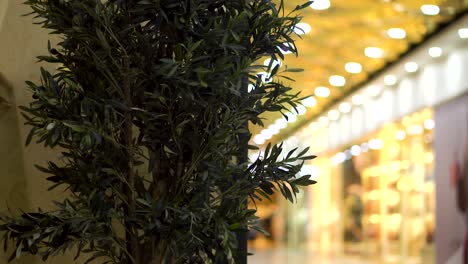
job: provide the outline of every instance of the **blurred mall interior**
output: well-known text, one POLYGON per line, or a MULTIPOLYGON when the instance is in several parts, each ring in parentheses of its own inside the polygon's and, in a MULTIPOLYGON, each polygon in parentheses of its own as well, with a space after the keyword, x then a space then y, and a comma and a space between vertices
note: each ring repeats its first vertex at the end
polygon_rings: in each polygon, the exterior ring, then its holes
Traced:
MULTIPOLYGON (((264 116, 268 124, 264 127, 251 127, 253 134, 252 143, 264 148, 267 143, 284 142, 287 151, 296 147, 303 148, 310 146, 312 152, 319 157, 303 166, 303 174, 311 174, 319 183, 304 189, 297 199, 297 203, 290 204, 280 197, 257 205, 262 219, 260 223, 271 235, 252 234, 248 247, 256 254, 249 259, 253 263, 438 263, 463 263, 463 247, 467 217, 458 197, 468 189, 461 184, 463 177, 468 177, 468 28, 467 1, 317 1, 304 13, 302 38, 297 41, 299 57, 288 57, 277 63, 303 67, 304 75, 292 75, 296 80, 294 88, 311 97, 303 101, 304 105, 288 114, 288 119, 281 116, 264 116)), ((262 152, 250 152, 251 161, 261 156, 262 152)))
MULTIPOLYGON (((299 57, 286 53, 284 61, 273 62, 305 70, 290 76, 296 80, 291 86, 307 98, 302 105, 288 114, 288 120, 278 114, 265 115, 265 127, 250 126, 252 143, 263 149, 268 142, 283 142, 286 149, 310 147, 317 158, 303 167, 303 174, 310 174, 318 183, 303 190, 292 205, 276 195, 271 202, 264 201, 257 204, 261 226, 271 234, 250 233, 249 248, 255 255, 249 257, 249 264, 275 263, 354 264, 361 263, 440 264, 451 263, 462 264, 466 217, 464 201, 458 198, 468 189, 462 183, 468 172, 468 0, 316 0, 303 14, 303 19, 296 29, 299 57)), ((14 177, 0 185, 0 200, 27 207, 31 202, 45 204, 51 198, 42 192, 48 185, 35 179, 32 165, 41 159, 55 156, 34 146, 25 151, 21 140, 28 131, 19 124, 16 113, 9 108, 9 101, 14 100, 19 105, 26 103, 30 95, 17 89, 14 95, 11 87, 23 86, 24 80, 39 77, 34 56, 43 53, 49 36, 20 16, 28 10, 17 0, 0 0, 0 73, 8 79, 8 83, 0 80, 0 146, 0 167, 14 177)), ((284 7, 291 9, 303 0, 287 0, 284 7)), ((248 153, 252 160, 262 155, 261 151, 248 153)))

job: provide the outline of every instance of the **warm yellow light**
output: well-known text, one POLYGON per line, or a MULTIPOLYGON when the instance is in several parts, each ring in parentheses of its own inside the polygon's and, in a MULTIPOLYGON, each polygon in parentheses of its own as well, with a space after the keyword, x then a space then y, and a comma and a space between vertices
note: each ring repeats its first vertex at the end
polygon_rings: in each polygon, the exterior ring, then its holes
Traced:
POLYGON ((385 195, 385 198, 384 198, 387 205, 392 206, 396 206, 400 201, 400 196, 398 192, 397 191, 389 190, 388 190, 385 195))
POLYGON ((370 223, 372 224, 376 224, 380 222, 380 215, 375 214, 371 214, 373 215, 370 215, 369 220, 370 223))
POLYGON ((425 154, 425 163, 428 164, 432 164, 434 160, 434 156, 433 153, 429 152, 425 154))
POLYGON ((315 88, 315 94, 317 97, 321 97, 325 98, 329 96, 330 94, 330 89, 328 87, 320 86, 315 88))
POLYGON ((362 70, 362 65, 356 62, 349 62, 345 64, 345 69, 347 72, 356 74, 361 72, 362 70))
POLYGON ((408 126, 407 131, 409 135, 419 135, 423 133, 423 128, 422 126, 418 124, 416 124, 408 126))
POLYGON ((379 191, 377 190, 373 190, 369 192, 368 197, 369 200, 375 200, 379 199, 380 195, 379 191))

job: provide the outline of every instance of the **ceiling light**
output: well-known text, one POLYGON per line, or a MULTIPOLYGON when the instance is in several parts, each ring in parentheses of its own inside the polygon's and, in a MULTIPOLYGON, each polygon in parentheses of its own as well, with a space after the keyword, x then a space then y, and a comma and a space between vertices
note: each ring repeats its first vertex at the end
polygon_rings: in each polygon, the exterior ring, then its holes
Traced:
POLYGON ((432 130, 435 126, 435 121, 431 119, 427 119, 426 121, 425 119, 424 126, 425 128, 429 130, 432 130))
POLYGON ((354 156, 358 156, 361 152, 361 147, 359 145, 355 145, 351 147, 351 154, 354 156))
POLYGON ((436 58, 441 56, 442 54, 442 49, 439 47, 432 47, 430 48, 429 48, 428 52, 431 57, 436 58))
POLYGON ((396 84, 397 82, 397 77, 394 75, 389 74, 384 77, 384 83, 389 86, 392 86, 396 84))
POLYGON ((419 67, 417 63, 415 62, 407 62, 404 66, 405 71, 411 73, 415 72, 417 71, 419 67))
POLYGON ((260 72, 256 74, 261 76, 261 79, 264 84, 265 83, 270 83, 272 80, 272 78, 271 78, 269 73, 265 72, 260 72))
POLYGON ((336 164, 343 163, 346 159, 346 154, 342 152, 339 153, 334 156, 333 155, 332 162, 336 164))
POLYGON ((299 115, 303 115, 305 114, 307 110, 303 105, 300 105, 296 107, 297 113, 299 115))
POLYGON ((362 105, 364 101, 364 99, 362 95, 357 94, 352 97, 352 102, 353 104, 359 106, 357 105, 362 105))
POLYGON ((268 127, 268 131, 273 135, 275 135, 279 133, 280 131, 280 127, 278 125, 274 124, 273 124, 268 127))
POLYGON ((255 91, 255 85, 251 84, 249 84, 248 87, 248 91, 249 93, 253 91, 254 89, 255 91))
POLYGON ((346 80, 343 76, 337 75, 333 75, 329 77, 329 83, 334 86, 341 87, 345 85, 346 84, 346 80))
POLYGON ((254 138, 253 142, 254 140, 254 144, 255 143, 259 145, 261 145, 265 143, 265 139, 264 138, 261 134, 257 134, 254 138))
POLYGON ((273 133, 268 129, 265 129, 261 131, 260 135, 262 135, 265 140, 271 139, 273 137, 273 133))
POLYGON ((435 15, 439 14, 440 10, 440 8, 436 5, 422 5, 420 9, 421 9, 422 13, 426 15, 435 15))
POLYGON ((350 103, 344 102, 340 104, 339 107, 339 111, 343 113, 349 113, 351 109, 351 105, 349 104, 350 103))
POLYGON ((303 100, 302 99, 302 104, 307 107, 314 107, 317 103, 317 99, 316 101, 315 97, 311 96, 307 98, 303 100))
POLYGON ((391 28, 387 30, 387 34, 390 38, 397 39, 404 39, 406 36, 406 31, 404 29, 400 28, 391 28))
POLYGON ((362 65, 356 62, 349 62, 345 64, 345 70, 350 73, 354 73, 356 74, 361 72, 362 70, 362 65))
POLYGON ((325 116, 321 116, 318 120, 319 123, 324 126, 327 126, 329 122, 328 118, 325 116))
POLYGON ((296 121, 297 119, 296 115, 293 113, 287 113, 286 115, 287 117, 287 121, 288 123, 292 123, 296 121))
POLYGON ((369 148, 369 144, 367 143, 362 143, 361 146, 361 151, 364 152, 368 152, 369 148))
POLYGON ((293 44, 289 43, 290 42, 286 42, 282 44, 286 47, 286 50, 282 49, 281 47, 279 48, 281 53, 284 54, 289 54, 293 52, 291 51, 293 48, 294 47, 293 44))
MULTIPOLYGON (((273 60, 273 62, 271 66, 271 69, 273 69, 277 66, 275 65, 279 65, 280 68, 282 66, 282 62, 279 60, 273 60)), ((265 66, 269 67, 268 66, 270 65, 271 59, 272 58, 267 58, 266 60, 265 58, 264 65, 265 66)))
POLYGON ((326 87, 322 86, 320 86, 315 88, 315 94, 316 96, 325 98, 329 96, 330 94, 330 89, 326 87))
POLYGON ((460 38, 464 39, 468 38, 468 28, 462 28, 458 30, 458 34, 460 38))
POLYGON ((377 47, 366 47, 364 53, 367 57, 374 58, 382 58, 384 54, 383 50, 377 47))
POLYGON ((367 94, 372 97, 375 97, 379 95, 381 91, 381 88, 380 87, 375 85, 372 85, 367 88, 367 94))
POLYGON ((277 128, 283 129, 287 127, 287 123, 288 123, 286 119, 285 118, 281 118, 277 120, 276 120, 275 124, 279 127, 277 128))
POLYGON ((299 35, 307 34, 310 33, 311 29, 311 27, 308 23, 300 22, 302 23, 297 23, 294 28, 294 32, 299 35))
POLYGON ((401 130, 399 130, 396 135, 396 139, 400 141, 404 140, 406 138, 406 134, 405 131, 401 130))
POLYGON ((333 121, 338 120, 340 115, 339 111, 335 110, 330 110, 328 113, 328 118, 333 121))
POLYGON ((313 9, 318 10, 324 10, 328 9, 331 5, 331 4, 329 0, 314 0, 312 4, 309 6, 313 9))

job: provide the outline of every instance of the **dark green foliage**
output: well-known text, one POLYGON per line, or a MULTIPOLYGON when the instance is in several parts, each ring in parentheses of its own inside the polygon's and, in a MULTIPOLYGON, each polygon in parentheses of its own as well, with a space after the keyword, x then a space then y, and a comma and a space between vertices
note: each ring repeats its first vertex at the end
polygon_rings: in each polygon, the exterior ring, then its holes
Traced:
MULTIPOLYGON (((296 52, 291 35, 300 18, 294 13, 285 15, 283 6, 262 0, 27 0, 37 23, 60 36, 61 42, 55 47, 49 46, 49 54, 38 59, 55 64, 58 70, 51 72, 42 69, 41 84, 27 82, 34 99, 30 105, 21 108, 31 130, 28 139, 62 151, 60 163, 49 162, 47 166, 37 168, 51 176, 47 178, 54 186, 63 185, 70 190, 70 198, 56 204, 56 211, 25 213, 18 217, 4 216, 0 226, 6 246, 9 239, 16 243, 13 258, 24 253, 42 255, 43 259, 72 249, 87 253, 88 262, 98 258, 108 263, 214 263, 220 261, 236 262, 236 232, 247 230, 256 218, 254 209, 245 208, 246 200, 267 198, 277 189, 292 202, 299 187, 314 183, 307 176, 296 178, 304 161, 315 157, 306 155, 307 150, 298 153, 292 152, 283 157, 281 145, 268 146, 263 156, 254 161, 243 162, 245 139, 249 137, 246 123, 262 124, 261 114, 268 111, 286 111, 301 101, 297 94, 287 94, 292 88, 282 85, 280 69, 255 65, 261 57, 282 58, 281 49, 296 52), (271 71, 272 83, 262 83, 256 72, 271 71), (248 94, 246 87, 249 82, 256 88, 248 94)), ((306 3, 293 12, 310 5, 306 3)))

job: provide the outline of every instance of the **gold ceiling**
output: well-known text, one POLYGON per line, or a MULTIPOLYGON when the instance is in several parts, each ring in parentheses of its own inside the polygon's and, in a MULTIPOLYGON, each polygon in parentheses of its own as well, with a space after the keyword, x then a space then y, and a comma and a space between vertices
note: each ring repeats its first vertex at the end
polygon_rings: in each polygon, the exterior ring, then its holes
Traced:
MULTIPOLYGON (((442 25, 448 23, 467 11, 468 0, 403 0, 399 1, 385 0, 315 0, 311 7, 302 11, 302 22, 307 23, 311 28, 310 32, 297 38, 296 45, 299 51, 298 58, 292 54, 285 55, 285 61, 281 64, 296 68, 304 68, 303 72, 291 75, 296 81, 290 85, 304 96, 313 95, 317 102, 315 106, 307 107, 306 113, 302 115, 297 115, 297 121, 290 123, 276 135, 267 141, 278 141, 293 133, 302 125, 315 118, 355 90, 373 74, 382 69, 389 63, 396 60, 413 46, 421 42, 442 25), (342 86, 334 86, 329 82, 332 75, 338 75, 344 77, 346 83, 342 86), (314 89, 321 86, 329 88, 331 94, 327 97, 317 97, 314 89), (364 53, 367 47, 380 48, 383 54, 373 54, 379 58, 372 58, 364 53), (350 62, 356 62, 353 69, 351 63, 346 70, 345 65, 350 62), (362 69, 360 73, 349 73, 359 71, 359 64, 362 69)), ((280 113, 264 115, 265 121, 265 127, 249 126, 253 137, 282 117, 280 113)), ((287 9, 292 9, 304 0, 284 0, 287 9)), ((338 82, 344 80, 338 76, 338 82)))

